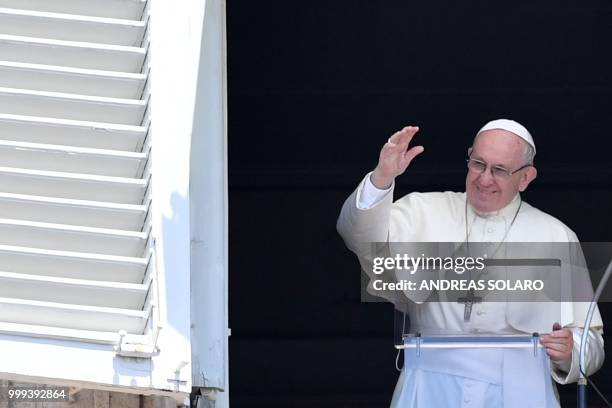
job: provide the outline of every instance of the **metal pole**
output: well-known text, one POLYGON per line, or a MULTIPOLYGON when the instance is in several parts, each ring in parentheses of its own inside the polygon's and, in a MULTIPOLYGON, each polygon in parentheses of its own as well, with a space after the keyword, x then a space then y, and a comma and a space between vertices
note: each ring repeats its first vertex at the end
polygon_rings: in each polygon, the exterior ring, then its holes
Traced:
POLYGON ((586 372, 586 350, 591 321, 600 296, 612 272, 612 259, 607 267, 605 272, 600 282, 599 283, 588 310, 583 329, 581 340, 579 356, 579 374, 580 376, 578 382, 578 408, 586 408, 586 391, 587 379, 585 378, 586 372))
POLYGON ((585 408, 587 407, 586 402, 586 389, 587 383, 586 379, 582 378, 578 381, 577 394, 577 398, 578 408, 585 408))

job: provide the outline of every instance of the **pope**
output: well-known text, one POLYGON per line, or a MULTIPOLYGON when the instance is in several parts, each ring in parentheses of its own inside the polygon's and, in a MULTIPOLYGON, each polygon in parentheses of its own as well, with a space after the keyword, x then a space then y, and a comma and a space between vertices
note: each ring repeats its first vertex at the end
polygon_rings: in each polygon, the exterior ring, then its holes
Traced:
MULTIPOLYGON (((357 188, 345 201, 336 226, 349 249, 356 253, 365 271, 368 264, 367 242, 507 242, 578 243, 575 233, 559 220, 523 201, 520 195, 538 175, 534 162, 536 150, 532 135, 524 126, 513 120, 499 119, 485 124, 476 134, 468 153, 465 192, 413 192, 393 202, 395 179, 406 172, 413 160, 425 151, 423 145, 413 145, 412 140, 420 129, 415 126, 407 126, 393 134, 382 147, 376 168, 366 175, 357 188)), ((518 334, 545 333, 539 338, 548 359, 541 364, 525 359, 514 351, 463 351, 441 358, 440 354, 412 360, 408 354, 393 397, 392 406, 414 408, 442 406, 449 407, 559 407, 558 396, 552 381, 563 384, 577 381, 579 375, 578 354, 588 302, 534 304, 518 302, 483 302, 465 307, 457 302, 432 302, 410 299, 409 310, 413 332, 518 334)), ((604 357, 601 316, 597 310, 588 334, 586 374, 596 371, 602 365, 604 357)))

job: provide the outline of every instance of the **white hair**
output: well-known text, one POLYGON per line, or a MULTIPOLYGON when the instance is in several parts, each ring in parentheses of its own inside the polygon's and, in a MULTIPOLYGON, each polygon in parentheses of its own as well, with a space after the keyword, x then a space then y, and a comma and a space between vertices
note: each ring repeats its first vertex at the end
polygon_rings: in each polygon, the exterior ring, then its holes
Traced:
POLYGON ((534 164, 535 152, 534 147, 527 143, 528 142, 523 141, 525 146, 524 152, 524 156, 525 164, 529 164, 533 165, 534 164))

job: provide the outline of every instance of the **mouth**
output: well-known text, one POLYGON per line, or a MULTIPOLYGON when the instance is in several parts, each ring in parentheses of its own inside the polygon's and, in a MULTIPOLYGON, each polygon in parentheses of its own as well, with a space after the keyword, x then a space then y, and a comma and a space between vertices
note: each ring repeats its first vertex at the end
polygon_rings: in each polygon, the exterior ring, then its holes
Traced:
POLYGON ((475 186, 478 193, 479 194, 485 196, 491 196, 497 194, 499 190, 498 190, 494 188, 484 188, 479 186, 475 186))

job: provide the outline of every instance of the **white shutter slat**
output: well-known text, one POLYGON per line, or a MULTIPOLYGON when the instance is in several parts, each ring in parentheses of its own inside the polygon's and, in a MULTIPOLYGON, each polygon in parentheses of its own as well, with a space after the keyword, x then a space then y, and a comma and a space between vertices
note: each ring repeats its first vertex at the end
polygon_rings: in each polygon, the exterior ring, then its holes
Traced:
POLYGON ((102 70, 138 73, 142 67, 146 52, 145 48, 97 44, 56 40, 50 40, 41 38, 7 35, 2 34, 0 38, 0 60, 19 62, 102 70))
POLYGON ((49 117, 76 120, 114 123, 132 125, 137 125, 141 124, 147 102, 142 100, 86 96, 73 94, 5 88, 0 88, 0 111, 7 114, 49 117))
POLYGON ((117 331, 125 329, 128 333, 139 334, 144 330, 148 316, 148 312, 144 311, 125 309, 66 304, 50 302, 34 301, 22 299, 0 298, 0 321, 9 321, 15 323, 89 330, 117 331))
POLYGON ((25 246, 35 248, 55 250, 66 250, 80 252, 114 255, 139 257, 143 255, 147 237, 146 233, 138 232, 56 224, 8 219, 0 219, 0 245, 25 246))
POLYGON ((148 50, 144 47, 148 21, 143 15, 146 2, 139 0, 0 0, 0 333, 15 331, 37 336, 65 336, 97 342, 118 341, 117 332, 123 330, 142 338, 136 340, 145 345, 149 340, 154 322, 149 321, 155 279, 152 240, 149 235, 149 202, 145 200, 149 185, 150 171, 146 170, 151 150, 147 125, 142 125, 148 105, 148 95, 143 95, 149 72, 143 69, 148 50))
POLYGON ((146 25, 144 21, 125 20, 83 16, 78 16, 67 14, 0 8, 0 34, 5 34, 61 40, 132 46, 137 46, 141 44, 146 25))
POLYGON ((0 193, 0 215, 9 218, 33 221, 44 221, 52 223, 135 231, 142 230, 147 211, 147 207, 143 205, 132 205, 79 200, 64 199, 6 193, 0 193))
POLYGON ((57 172, 0 167, 0 191, 11 193, 63 198, 130 204, 142 204, 147 182, 141 179, 124 178, 57 172))
POLYGON ((126 19, 139 20, 141 19, 146 2, 145 0, 103 0, 105 1, 94 0, 0 0, 0 7, 32 10, 61 13, 126 19))
MULTIPOLYGON (((46 326, 0 322, 0 333, 21 336, 25 333, 31 337, 49 339, 56 339, 61 341, 70 340, 81 342, 86 341, 90 343, 107 344, 112 345, 118 343, 119 335, 117 332, 112 332, 72 329, 46 326)), ((129 338, 136 343, 143 344, 147 342, 147 336, 143 335, 128 335, 129 338)))
POLYGON ((141 97, 147 75, 138 73, 127 73, 56 66, 5 61, 0 61, 0 87, 80 94, 82 95, 103 96, 117 98, 134 99, 141 97))
POLYGON ((147 133, 147 128, 142 126, 134 126, 51 118, 36 117, 19 115, 0 114, 0 133, 3 139, 18 141, 76 146, 127 151, 137 151, 142 145, 147 133))
POLYGON ((108 176, 137 178, 141 176, 147 157, 146 153, 126 152, 53 145, 36 143, 17 142, 0 140, 0 167, 25 167, 29 169, 104 175, 108 176))
POLYGON ((122 308, 139 310, 143 308, 148 290, 148 284, 136 284, 63 278, 22 274, 0 271, 0 297, 25 299, 61 303, 65 303, 68 298, 73 304, 93 306, 122 308))
POLYGON ((60 251, 0 245, 0 262, 3 270, 19 273, 80 279, 109 281, 131 283, 142 283, 144 278, 149 258, 125 257, 64 251, 60 251))

